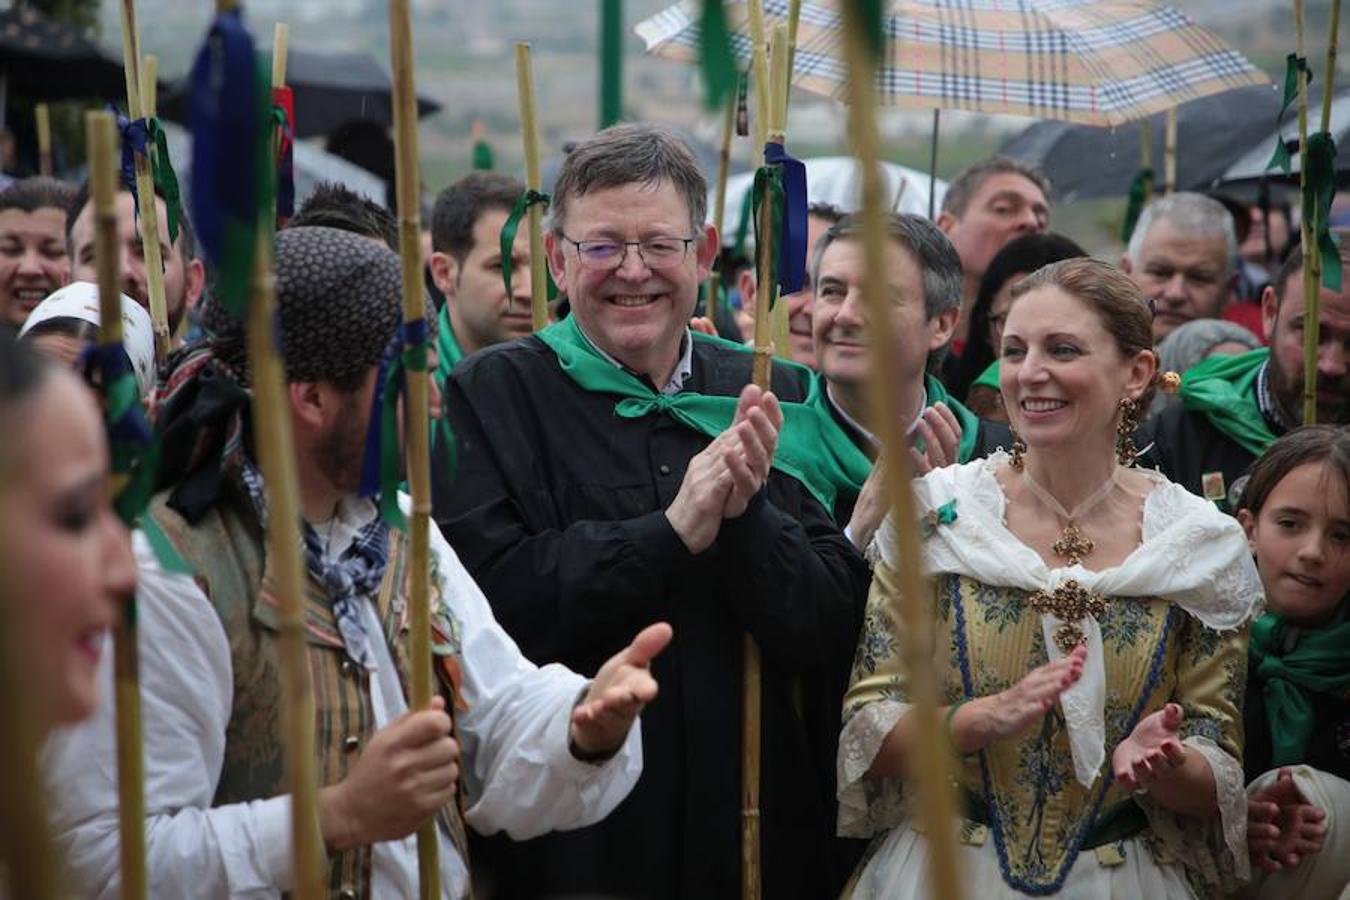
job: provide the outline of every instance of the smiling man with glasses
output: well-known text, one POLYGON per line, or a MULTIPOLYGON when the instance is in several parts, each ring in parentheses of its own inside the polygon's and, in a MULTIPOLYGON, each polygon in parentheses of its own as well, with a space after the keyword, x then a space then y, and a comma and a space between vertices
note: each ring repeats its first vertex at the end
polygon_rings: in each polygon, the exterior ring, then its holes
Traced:
POLYGON ((802 370, 776 365, 770 394, 749 386, 752 355, 743 348, 689 331, 688 322, 717 246, 715 229, 705 224, 707 185, 687 146, 663 128, 625 124, 600 133, 570 152, 554 189, 547 248, 551 272, 571 303, 571 316, 530 338, 487 349, 462 363, 448 381, 447 412, 456 440, 436 466, 435 517, 522 649, 535 663, 564 662, 591 673, 634 624, 664 619, 674 624, 675 642, 653 666, 663 694, 644 714, 644 774, 630 799, 596 827, 524 843, 481 841, 475 856, 501 898, 571 895, 664 898, 735 896, 739 889, 741 683, 743 635, 750 632, 763 650, 763 770, 761 797, 765 897, 833 897, 847 874, 834 839, 834 753, 841 696, 824 697, 851 658, 868 582, 866 564, 835 527, 811 475, 783 463, 809 454, 794 407, 787 428, 779 401, 801 403, 808 385, 802 370))

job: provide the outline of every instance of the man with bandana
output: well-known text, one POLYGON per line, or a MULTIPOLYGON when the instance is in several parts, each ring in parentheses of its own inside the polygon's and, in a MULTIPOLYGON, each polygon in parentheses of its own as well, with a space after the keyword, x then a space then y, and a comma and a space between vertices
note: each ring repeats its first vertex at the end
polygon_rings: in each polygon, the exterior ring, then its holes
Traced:
MULTIPOLYGON (((560 666, 534 667, 495 622, 482 594, 438 532, 431 534, 432 630, 438 692, 427 709, 408 709, 407 543, 358 492, 372 399, 400 324, 401 265, 393 252, 357 235, 325 227, 282 230, 276 240, 277 291, 288 410, 294 434, 304 537, 306 648, 315 704, 319 824, 327 860, 326 893, 333 898, 415 897, 418 878, 414 831, 433 817, 438 824, 441 896, 460 899, 469 891, 464 825, 524 837, 598 821, 626 796, 642 767, 636 716, 657 691, 647 664, 669 641, 669 625, 649 627, 603 665, 591 683, 560 666)), ((163 448, 158 488, 138 539, 140 674, 146 756, 147 858, 152 897, 276 896, 292 887, 290 797, 284 792, 278 640, 279 612, 263 538, 268 506, 253 453, 248 370, 240 324, 215 304, 207 310, 211 339, 174 358, 157 423, 163 448)), ((81 896, 119 895, 114 706, 105 696, 98 716, 52 743, 46 761, 60 786, 52 823, 81 896)), ((105 654, 100 684, 111 691, 111 654, 105 654)))
MULTIPOLYGON (((1152 437, 1158 467, 1172 480, 1234 512, 1252 464, 1277 437, 1303 424, 1305 310, 1302 253, 1295 249, 1261 296, 1261 316, 1267 347, 1236 356, 1212 356, 1185 372, 1180 389, 1181 401, 1158 415, 1152 437)), ((1320 287, 1319 328, 1315 390, 1318 424, 1350 424, 1350 230, 1335 229, 1345 272, 1340 292, 1320 287)))
POLYGON ((762 650, 763 761, 760 813, 764 894, 768 897, 833 897, 842 885, 833 834, 833 756, 825 766, 819 742, 837 737, 839 697, 827 722, 812 719, 819 691, 852 655, 868 581, 867 566, 830 518, 833 488, 819 475, 817 412, 803 405, 802 370, 775 366, 770 394, 750 385, 752 353, 687 327, 717 244, 716 231, 705 223, 707 185, 687 145, 653 125, 619 125, 601 132, 569 152, 553 192, 546 246, 553 276, 571 302, 571 316, 531 337, 488 348, 464 360, 447 381, 446 406, 454 441, 441 444, 433 471, 436 518, 523 652, 537 663, 559 661, 587 673, 626 642, 623 635, 656 620, 671 620, 678 637, 653 667, 663 696, 643 717, 644 775, 628 800, 598 826, 522 844, 484 848, 499 898, 556 896, 735 897, 740 886, 742 647, 748 633, 762 650))

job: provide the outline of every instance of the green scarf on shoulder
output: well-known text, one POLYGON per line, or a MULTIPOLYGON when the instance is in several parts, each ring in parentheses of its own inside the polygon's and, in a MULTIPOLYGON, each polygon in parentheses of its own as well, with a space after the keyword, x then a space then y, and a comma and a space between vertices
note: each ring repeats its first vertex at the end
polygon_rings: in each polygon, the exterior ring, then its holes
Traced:
POLYGON ((1249 648, 1251 677, 1261 684, 1272 738, 1273 766, 1302 763, 1314 726, 1313 694, 1343 691, 1350 687, 1350 622, 1302 631, 1292 649, 1284 652, 1286 622, 1275 613, 1266 613, 1253 623, 1249 648))
MULTIPOLYGON (((806 404, 815 407, 829 430, 845 440, 831 440, 822 447, 834 457, 833 465, 848 478, 846 486, 856 495, 871 471, 873 463, 866 453, 858 447, 833 417, 826 394, 825 379, 817 372, 812 378, 806 404)), ((976 447, 980 418, 949 394, 942 383, 930 374, 925 378, 926 399, 929 406, 939 402, 946 404, 956 417, 961 427, 961 434, 958 449, 958 461, 964 463, 969 461, 976 447)), ((918 446, 922 450, 921 438, 918 446)))
POLYGON ((979 386, 990 388, 996 391, 1001 391, 1000 374, 1000 359, 995 359, 979 376, 972 384, 972 387, 979 386))
POLYGON ((1180 391, 1181 398, 1187 411, 1203 413, 1214 426, 1249 452, 1259 456, 1275 439, 1261 412, 1256 395, 1258 375, 1269 357, 1269 348, 1261 348, 1235 356, 1212 356, 1200 362, 1184 374, 1180 391))
MULTIPOLYGON (((666 414, 686 428, 713 438, 730 427, 739 398, 687 392, 663 394, 603 357, 581 331, 573 315, 535 334, 556 354, 563 372, 584 390, 616 396, 615 414, 622 418, 639 418, 653 414, 666 414)), ((823 421, 815 408, 804 403, 781 402, 784 421, 772 467, 799 481, 831 512, 837 490, 851 481, 839 465, 835 444, 849 441, 831 422, 823 421)), ((749 354, 744 346, 692 331, 693 340, 749 354)), ((794 363, 776 360, 776 364, 795 369, 801 377, 808 377, 808 370, 794 363)))
POLYGON ((456 364, 464 358, 465 354, 454 332, 450 316, 450 301, 448 299, 437 316, 437 326, 436 343, 438 355, 438 363, 434 374, 439 384, 443 387, 456 364))

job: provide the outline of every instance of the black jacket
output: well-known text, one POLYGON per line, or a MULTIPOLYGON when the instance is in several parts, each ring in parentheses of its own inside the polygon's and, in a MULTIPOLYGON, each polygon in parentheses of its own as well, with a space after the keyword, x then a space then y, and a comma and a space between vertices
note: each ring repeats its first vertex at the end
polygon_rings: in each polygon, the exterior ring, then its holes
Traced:
MULTIPOLYGON (((740 883, 740 755, 742 644, 747 631, 757 639, 763 658, 762 874, 766 898, 836 896, 845 873, 835 837, 834 761, 841 697, 828 695, 853 654, 869 581, 867 566, 816 500, 794 479, 775 471, 742 518, 724 522, 712 548, 691 556, 665 517, 691 458, 711 441, 661 414, 628 420, 614 415, 615 397, 585 391, 561 371, 556 355, 535 337, 484 350, 461 363, 447 383, 446 405, 457 448, 454 479, 443 444, 433 466, 436 520, 491 602, 499 621, 535 663, 559 662, 590 675, 642 627, 662 619, 674 625, 674 642, 652 665, 662 693, 642 714, 644 772, 633 792, 606 820, 594 826, 519 843, 500 838, 476 842, 474 864, 494 882, 495 898, 539 898, 570 893, 611 897, 735 897, 740 883)), ((749 379, 751 355, 695 341, 689 391, 735 396, 749 379)), ((773 388, 782 400, 803 400, 802 386, 785 370, 775 370, 773 388)))

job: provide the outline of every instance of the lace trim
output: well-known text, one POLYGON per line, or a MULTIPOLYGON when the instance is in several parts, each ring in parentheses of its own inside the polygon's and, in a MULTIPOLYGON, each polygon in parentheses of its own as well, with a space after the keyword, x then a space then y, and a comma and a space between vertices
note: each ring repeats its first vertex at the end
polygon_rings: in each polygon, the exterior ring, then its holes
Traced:
POLYGON ((1147 815, 1152 831, 1186 867, 1200 874, 1207 883, 1219 886, 1225 894, 1250 879, 1250 865, 1247 850, 1247 798, 1241 765, 1230 755, 1206 737, 1192 737, 1184 740, 1183 744, 1196 750, 1209 764, 1215 781, 1219 816, 1207 819, 1185 816, 1165 808, 1149 795, 1141 795, 1136 798, 1147 815))
POLYGON ((892 700, 884 700, 865 705, 844 725, 840 738, 837 757, 838 811, 838 835, 845 837, 867 837, 898 825, 904 818, 905 806, 900 778, 888 778, 864 781, 864 776, 873 763, 885 739, 910 708, 910 704, 892 700))

